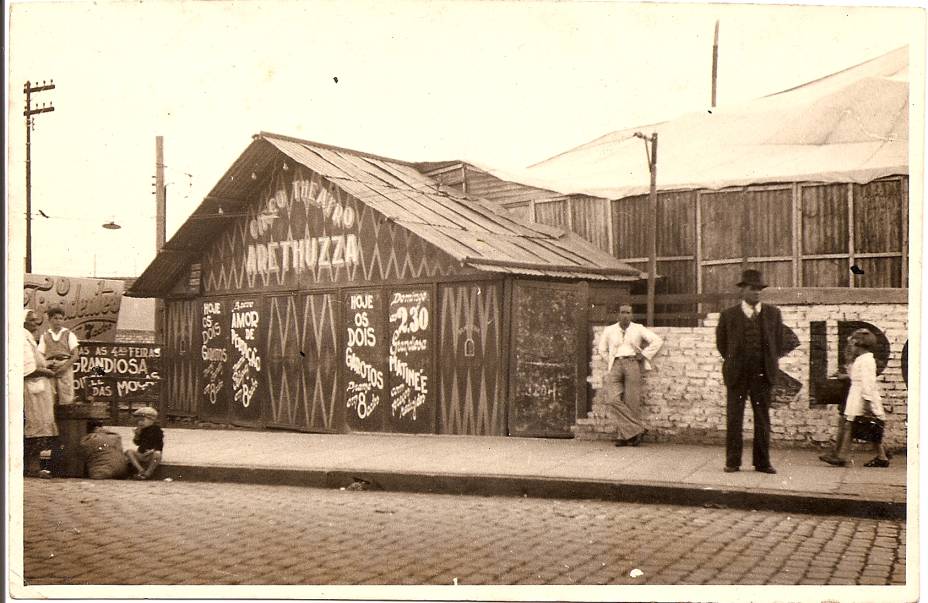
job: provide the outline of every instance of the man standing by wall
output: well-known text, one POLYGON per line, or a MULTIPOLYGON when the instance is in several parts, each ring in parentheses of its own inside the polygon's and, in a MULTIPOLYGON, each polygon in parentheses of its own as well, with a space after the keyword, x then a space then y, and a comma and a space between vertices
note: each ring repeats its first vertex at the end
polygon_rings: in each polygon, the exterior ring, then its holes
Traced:
POLYGON ((779 370, 778 359, 788 351, 784 342, 784 327, 780 310, 776 306, 760 303, 760 292, 767 286, 760 271, 750 269, 743 271, 741 280, 736 286, 740 288, 742 302, 721 312, 716 332, 717 349, 723 358, 723 378, 727 392, 726 464, 724 470, 730 472, 740 471, 743 442, 742 434, 745 399, 750 395, 754 424, 752 460, 756 471, 771 474, 777 473, 769 458, 770 426, 769 404, 771 390, 779 370))
POLYGON ((51 307, 46 314, 50 323, 50 328, 43 333, 38 344, 38 348, 46 357, 49 369, 56 374, 51 380, 55 397, 55 403, 60 404, 72 404, 74 399, 74 388, 73 365, 79 358, 79 342, 73 332, 63 326, 65 314, 63 309, 59 307, 51 307))
POLYGON ((619 321, 606 327, 601 336, 598 349, 600 354, 607 362, 607 373, 605 379, 605 391, 609 404, 616 413, 617 446, 638 446, 647 430, 641 418, 641 371, 651 369, 649 361, 661 348, 664 340, 642 325, 631 321, 632 309, 631 305, 623 304, 619 309, 619 321))

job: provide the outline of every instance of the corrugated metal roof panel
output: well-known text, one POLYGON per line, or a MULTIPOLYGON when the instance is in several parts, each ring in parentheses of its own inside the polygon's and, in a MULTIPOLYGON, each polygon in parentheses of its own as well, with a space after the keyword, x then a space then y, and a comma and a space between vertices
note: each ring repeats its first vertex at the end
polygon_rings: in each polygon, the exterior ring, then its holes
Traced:
POLYGON ((168 291, 186 266, 225 228, 240 209, 253 198, 280 153, 305 166, 399 225, 408 229, 453 257, 478 269, 516 274, 609 280, 632 280, 640 278, 640 272, 575 236, 542 224, 518 222, 509 212, 495 204, 439 184, 418 171, 409 163, 267 133, 257 136, 132 287, 132 295, 162 295, 168 291))
POLYGON ((606 281, 632 281, 637 280, 637 277, 631 277, 624 279, 617 279, 610 275, 579 271, 558 271, 508 267, 510 266, 482 265, 475 263, 467 263, 472 266, 484 271, 523 276, 530 276, 556 278, 565 278, 585 280, 606 281))

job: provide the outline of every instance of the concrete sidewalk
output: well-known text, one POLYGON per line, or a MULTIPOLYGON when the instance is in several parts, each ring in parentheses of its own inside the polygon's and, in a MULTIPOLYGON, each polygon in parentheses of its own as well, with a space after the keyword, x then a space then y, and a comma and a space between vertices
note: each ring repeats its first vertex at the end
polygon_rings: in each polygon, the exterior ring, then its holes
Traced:
MULTIPOLYGON (((895 518, 905 518, 907 456, 896 455, 887 469, 862 467, 872 456, 865 445, 854 445, 853 466, 835 468, 819 461, 819 450, 773 449, 770 454, 778 475, 755 473, 750 466, 750 443, 745 443, 745 464, 739 473, 723 473, 724 451, 723 447, 646 443, 639 447, 614 447, 611 442, 559 439, 383 434, 312 434, 264 431, 188 429, 165 429, 164 463, 157 476, 177 480, 299 485, 318 487, 346 487, 360 480, 363 488, 423 492, 598 499, 895 518)), ((112 427, 123 436, 124 447, 131 446, 132 428, 112 427)))

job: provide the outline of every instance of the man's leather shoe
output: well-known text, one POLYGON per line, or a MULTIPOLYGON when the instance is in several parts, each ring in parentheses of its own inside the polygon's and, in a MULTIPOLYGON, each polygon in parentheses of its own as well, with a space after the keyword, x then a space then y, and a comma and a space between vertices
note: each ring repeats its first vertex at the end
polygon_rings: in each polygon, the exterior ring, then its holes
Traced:
POLYGON ((629 445, 629 444, 628 440, 619 440, 615 441, 615 446, 618 447, 624 447, 629 445))
POLYGON ((771 466, 766 466, 768 467, 757 467, 756 466, 755 471, 769 474, 776 474, 777 472, 775 468, 771 466))
POLYGON ((728 473, 741 471, 740 470, 740 468, 736 466, 725 466, 724 468, 724 472, 728 473))

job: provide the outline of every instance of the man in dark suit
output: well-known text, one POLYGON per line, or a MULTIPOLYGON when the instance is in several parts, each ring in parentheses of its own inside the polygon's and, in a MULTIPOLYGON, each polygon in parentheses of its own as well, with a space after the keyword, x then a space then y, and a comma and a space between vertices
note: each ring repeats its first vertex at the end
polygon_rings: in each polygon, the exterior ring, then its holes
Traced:
POLYGON ((749 269, 744 271, 737 285, 740 289, 742 302, 721 312, 716 332, 717 348, 723 359, 723 377, 727 392, 726 472, 740 471, 743 442, 742 434, 745 399, 750 395, 754 424, 752 460, 756 471, 773 474, 777 473, 769 458, 770 424, 769 406, 771 390, 779 372, 778 359, 789 351, 784 342, 784 327, 780 310, 776 306, 760 303, 760 292, 766 287, 761 272, 749 269))

